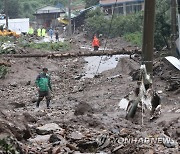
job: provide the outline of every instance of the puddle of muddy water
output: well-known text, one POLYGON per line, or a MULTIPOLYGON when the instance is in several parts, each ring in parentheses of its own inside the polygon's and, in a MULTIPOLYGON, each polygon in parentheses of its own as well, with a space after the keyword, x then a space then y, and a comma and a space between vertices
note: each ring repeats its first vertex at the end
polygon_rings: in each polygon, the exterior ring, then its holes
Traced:
POLYGON ((93 78, 95 75, 114 68, 117 66, 119 59, 125 57, 129 57, 129 55, 116 55, 112 56, 103 56, 99 57, 101 56, 86 57, 85 60, 86 61, 88 62, 86 66, 85 67, 85 74, 84 78, 93 78))

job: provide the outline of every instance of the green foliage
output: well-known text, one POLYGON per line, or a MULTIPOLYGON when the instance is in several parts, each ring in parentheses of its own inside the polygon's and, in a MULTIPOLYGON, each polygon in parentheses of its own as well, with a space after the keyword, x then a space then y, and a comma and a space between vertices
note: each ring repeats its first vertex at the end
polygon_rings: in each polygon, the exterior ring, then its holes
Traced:
POLYGON ((91 6, 93 6, 99 4, 99 0, 85 0, 86 5, 86 9, 87 8, 91 6))
POLYGON ((138 32, 134 32, 136 33, 125 34, 124 36, 125 40, 129 41, 127 42, 132 42, 133 44, 138 46, 141 47, 142 45, 142 33, 138 32))
POLYGON ((99 9, 101 8, 97 8, 97 9, 90 11, 87 13, 86 18, 90 18, 99 16, 103 16, 103 18, 105 14, 99 9))
MULTIPOLYGON (((8 72, 8 71, 7 67, 3 66, 0 66, 0 79, 4 79, 6 75, 8 72)), ((0 142, 0 147, 2 143, 3 142, 0 142)))
POLYGON ((0 48, 0 54, 15 54, 16 52, 14 48, 10 48, 4 49, 4 50, 0 48))
POLYGON ((170 12, 170 1, 162 0, 157 0, 156 3, 156 14, 155 31, 154 44, 157 49, 160 50, 164 47, 165 47, 165 46, 169 48, 170 44, 169 46, 170 35, 171 33, 171 29, 170 12))
MULTIPOLYGON (((137 38, 140 37, 139 33, 142 33, 142 25, 143 17, 142 13, 135 14, 133 15, 122 16, 117 16, 113 18, 113 20, 110 18, 106 18, 102 12, 101 13, 100 9, 95 9, 97 10, 90 11, 87 15, 87 19, 85 20, 85 24, 86 30, 89 36, 92 37, 95 33, 98 34, 103 34, 103 36, 108 37, 116 37, 125 35, 131 33, 133 33, 133 36, 130 37, 133 37, 129 40, 132 40, 133 38, 137 39, 133 41, 137 42, 141 40, 137 38), (136 34, 138 34, 136 38, 135 37, 136 34), (112 20, 112 24, 111 22, 112 20)), ((141 43, 135 43, 139 45, 141 43)))
POLYGON ((0 36, 0 45, 4 43, 5 42, 9 42, 7 41, 13 42, 14 38, 13 40, 13 37, 7 36, 0 36))
MULTIPOLYGON (((142 40, 138 38, 141 37, 143 29, 143 18, 144 14, 141 12, 135 14, 131 14, 126 16, 121 15, 114 17, 114 18, 111 25, 111 18, 105 17, 101 12, 100 14, 100 10, 94 10, 96 11, 91 11, 88 15, 86 20, 85 21, 85 25, 87 33, 91 38, 94 33, 102 34, 106 37, 114 37, 123 36, 128 40, 138 45, 139 45, 143 44, 139 42, 142 40)), ((157 50, 161 50, 164 46, 169 47, 170 37, 171 32, 170 11, 170 1, 164 0, 157 0, 156 3, 156 15, 155 26, 154 41, 154 45, 157 50)))
MULTIPOLYGON (((68 2, 67 0, 9 0, 7 1, 8 5, 8 13, 10 18, 16 18, 23 17, 21 18, 27 17, 31 19, 34 19, 34 17, 33 15, 38 8, 49 5, 58 5, 56 4, 61 3, 65 6, 67 6, 68 2)), ((72 6, 82 4, 86 3, 84 1, 84 0, 73 0, 72 2, 72 6)), ((4 7, 4 0, 0 0, 0 13, 3 13, 4 7)))
POLYGON ((70 49, 70 44, 66 42, 59 42, 53 43, 46 42, 42 43, 30 43, 27 45, 25 46, 28 47, 38 49, 50 50, 57 51, 65 51, 70 49))
POLYGON ((90 11, 87 15, 87 20, 86 18, 85 23, 86 31, 87 31, 89 36, 91 37, 95 34, 103 34, 107 36, 108 34, 108 27, 109 23, 110 23, 108 19, 105 18, 103 13, 99 10, 101 9, 97 9, 94 11, 90 11))
POLYGON ((7 4, 8 8, 7 6, 8 12, 9 19, 10 18, 16 18, 20 16, 20 9, 19 5, 20 7, 19 0, 9 0, 7 1, 8 5, 7 4))
POLYGON ((10 142, 12 142, 11 139, 12 138, 9 138, 5 139, 0 139, 0 153, 5 154, 19 154, 19 153, 10 142))
POLYGON ((0 13, 3 13, 3 0, 0 0, 0 13))
POLYGON ((143 18, 142 13, 136 13, 138 14, 133 14, 125 16, 118 16, 113 19, 111 28, 110 32, 110 36, 113 37, 122 36, 130 33, 141 32, 142 30, 143 25, 142 24, 143 18))
POLYGON ((14 38, 13 37, 5 36, 0 36, 0 54, 14 54, 15 53, 15 49, 13 44, 9 42, 14 42, 14 38), (4 50, 3 46, 7 46, 6 47, 4 50))
MULTIPOLYGON (((20 17, 20 8, 21 10, 19 0, 8 0, 7 2, 7 6, 8 14, 9 18, 15 18, 20 17)), ((0 3, 0 13, 5 13, 4 2, 4 0, 1 0, 0 3)))

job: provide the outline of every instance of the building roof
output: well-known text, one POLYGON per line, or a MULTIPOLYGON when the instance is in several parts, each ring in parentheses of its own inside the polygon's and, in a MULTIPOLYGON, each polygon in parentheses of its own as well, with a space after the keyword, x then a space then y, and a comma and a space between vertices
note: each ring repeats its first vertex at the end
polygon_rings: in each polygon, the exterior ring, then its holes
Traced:
POLYGON ((71 9, 76 11, 77 10, 81 10, 85 9, 85 5, 83 3, 82 5, 72 6, 71 9))
POLYGON ((41 14, 54 13, 64 13, 65 12, 63 8, 60 8, 52 6, 48 6, 41 8, 37 10, 36 10, 35 14, 41 14))
MULTIPOLYGON (((100 5, 103 6, 108 5, 112 5, 116 3, 116 0, 100 0, 100 5)), ((118 5, 120 3, 136 2, 144 2, 144 0, 117 0, 118 5)))

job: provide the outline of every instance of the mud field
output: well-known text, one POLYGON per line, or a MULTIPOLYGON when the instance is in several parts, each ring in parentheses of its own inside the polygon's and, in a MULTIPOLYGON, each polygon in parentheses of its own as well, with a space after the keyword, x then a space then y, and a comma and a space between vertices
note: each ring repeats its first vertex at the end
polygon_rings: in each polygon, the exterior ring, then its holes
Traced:
MULTIPOLYGON (((132 120, 125 120, 126 111, 119 107, 119 103, 123 98, 137 87, 137 81, 132 80, 131 72, 140 69, 140 55, 132 59, 127 55, 125 56, 73 58, 61 59, 33 58, 11 58, 10 61, 12 65, 5 79, 0 79, 0 138, 11 136, 8 141, 22 153, 29 154, 47 154, 51 153, 55 154, 62 153, 86 153, 145 154, 179 154, 180 134, 180 77, 179 79, 180 72, 163 58, 159 58, 156 54, 154 61, 153 88, 160 93, 162 112, 158 118, 151 120, 148 113, 144 112, 144 124, 141 123, 141 114, 139 111, 132 120), (37 98, 37 90, 35 86, 35 81, 36 77, 43 67, 48 67, 52 82, 53 91, 52 93, 51 108, 47 110, 45 100, 41 101, 39 110, 35 108, 35 101, 37 98), (146 143, 140 139, 146 138, 151 138, 160 139, 150 143, 146 143), (169 138, 173 142, 163 143, 162 138, 169 138), (122 142, 122 139, 132 139, 130 143, 122 142), (172 77, 176 77, 176 81, 169 80, 172 77), (99 68, 98 67, 100 60, 101 62, 99 68)), ((73 49, 69 52, 87 51, 91 43, 81 36, 72 39, 72 45, 73 49)), ((131 46, 120 38, 108 41, 107 48, 115 50, 131 46)), ((43 51, 26 49, 28 53, 37 53, 43 51)))

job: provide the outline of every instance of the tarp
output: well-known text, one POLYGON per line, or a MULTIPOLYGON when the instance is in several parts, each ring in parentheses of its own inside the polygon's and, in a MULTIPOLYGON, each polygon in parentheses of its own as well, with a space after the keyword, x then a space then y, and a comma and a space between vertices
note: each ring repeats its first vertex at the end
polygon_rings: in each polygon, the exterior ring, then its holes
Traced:
POLYGON ((179 70, 180 70, 180 59, 179 61, 176 57, 170 56, 166 56, 168 57, 165 57, 169 62, 179 70))

